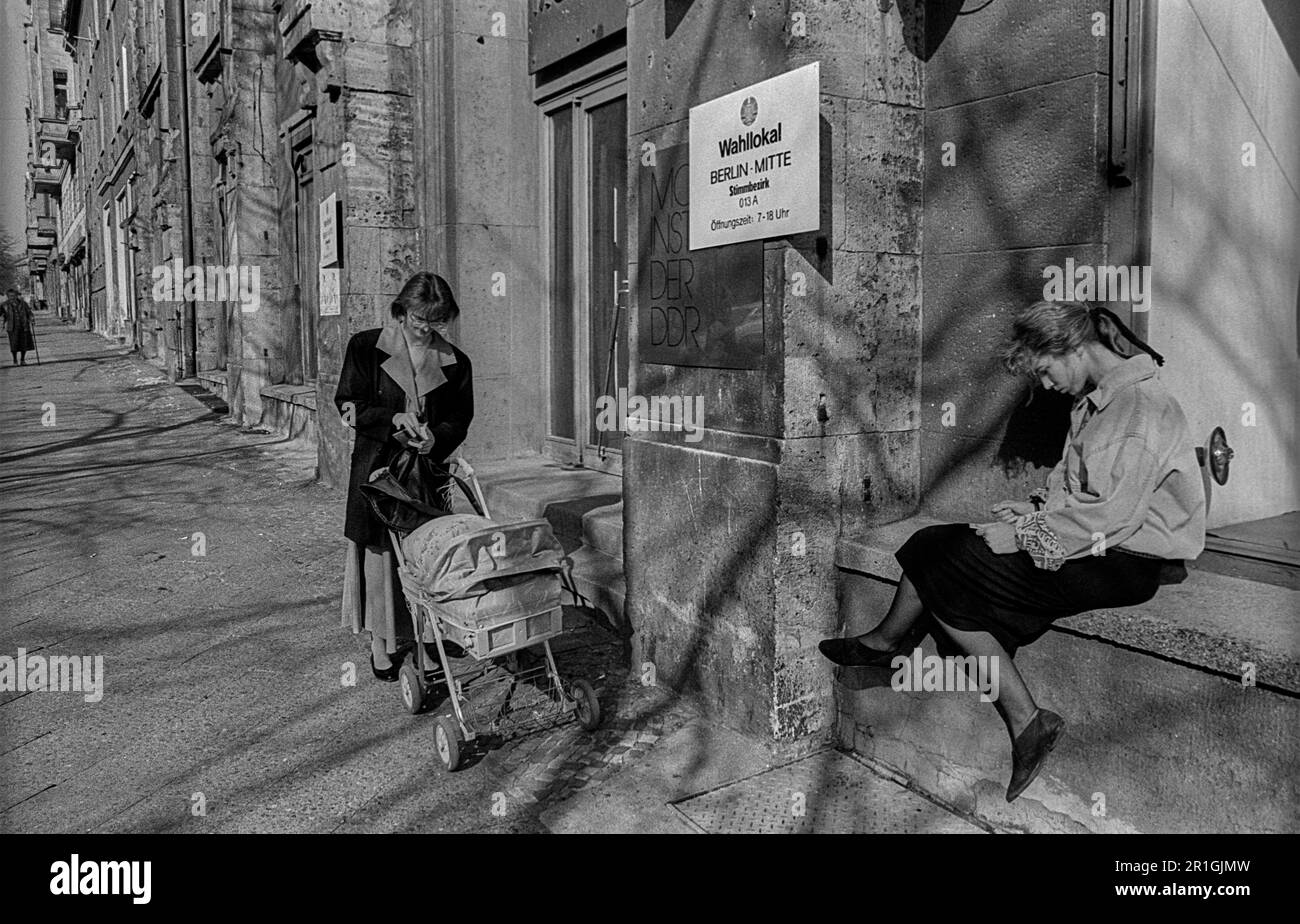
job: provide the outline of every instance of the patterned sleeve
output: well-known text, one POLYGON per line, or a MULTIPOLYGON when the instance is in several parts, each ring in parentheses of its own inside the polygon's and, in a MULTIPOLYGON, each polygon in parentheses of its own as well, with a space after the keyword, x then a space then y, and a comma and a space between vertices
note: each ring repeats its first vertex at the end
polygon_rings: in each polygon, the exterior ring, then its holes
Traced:
POLYGON ((1063 565, 1066 559, 1066 552, 1056 534, 1047 526, 1045 513, 1041 511, 1019 517, 1015 520, 1015 534, 1017 547, 1029 554, 1035 566, 1043 570, 1056 571, 1063 565))

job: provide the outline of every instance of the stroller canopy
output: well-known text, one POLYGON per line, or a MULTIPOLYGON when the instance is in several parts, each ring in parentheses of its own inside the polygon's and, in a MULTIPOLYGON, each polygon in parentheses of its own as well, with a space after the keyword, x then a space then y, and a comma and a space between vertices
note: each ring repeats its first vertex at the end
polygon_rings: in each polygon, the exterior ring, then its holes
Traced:
POLYGON ((561 574, 565 555, 546 520, 538 519, 504 525, 480 516, 452 514, 426 522, 400 541, 408 574, 402 578, 414 580, 430 598, 463 625, 487 625, 509 616, 530 615, 560 606, 561 574))

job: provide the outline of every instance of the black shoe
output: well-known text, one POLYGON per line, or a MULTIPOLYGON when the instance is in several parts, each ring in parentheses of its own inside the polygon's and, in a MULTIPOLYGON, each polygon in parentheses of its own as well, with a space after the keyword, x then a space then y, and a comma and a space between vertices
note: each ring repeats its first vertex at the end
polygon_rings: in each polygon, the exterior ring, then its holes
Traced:
POLYGON ((877 650, 863 644, 856 638, 823 639, 819 644, 819 650, 826 658, 841 666, 889 666, 894 658, 904 653, 905 645, 886 651, 877 650))
POLYGON ((392 657, 393 663, 389 668, 381 670, 376 667, 372 653, 370 661, 374 676, 378 679, 385 682, 396 682, 398 679, 402 661, 401 657, 395 653, 392 657))
POLYGON ((1055 746, 1064 728, 1065 722, 1058 714, 1045 710, 1039 710, 1028 725, 1015 739, 1013 745, 1013 771, 1006 795, 1006 802, 1011 803, 1028 788, 1038 774, 1048 754, 1055 746))

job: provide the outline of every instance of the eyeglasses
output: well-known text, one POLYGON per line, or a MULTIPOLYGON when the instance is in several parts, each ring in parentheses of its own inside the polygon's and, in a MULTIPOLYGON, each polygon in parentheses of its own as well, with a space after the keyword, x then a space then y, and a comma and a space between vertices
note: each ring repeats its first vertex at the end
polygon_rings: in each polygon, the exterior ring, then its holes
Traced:
POLYGON ((414 329, 424 331, 436 330, 441 331, 447 328, 447 321, 430 321, 412 316, 408 315, 406 318, 407 323, 414 329))

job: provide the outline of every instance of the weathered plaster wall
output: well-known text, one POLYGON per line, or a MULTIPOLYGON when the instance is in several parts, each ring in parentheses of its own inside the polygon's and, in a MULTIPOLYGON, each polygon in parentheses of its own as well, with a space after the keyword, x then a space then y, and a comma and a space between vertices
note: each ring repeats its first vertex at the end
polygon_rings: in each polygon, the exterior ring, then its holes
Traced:
POLYGON ((472 358, 476 415, 463 451, 470 460, 504 459, 538 452, 543 438, 543 354, 545 325, 538 200, 542 171, 539 146, 539 117, 532 99, 533 82, 528 73, 527 1, 452 0, 446 3, 417 5, 417 117, 415 139, 421 236, 419 253, 422 267, 445 276, 463 312, 450 337, 472 358))
MULTIPOLYGON (((870 4, 828 2, 811 5, 798 28, 787 3, 718 4, 642 1, 629 7, 630 170, 637 174, 643 142, 662 147, 685 142, 689 107, 818 59, 822 64, 822 224, 819 231, 764 243, 764 355, 753 371, 692 368, 643 363, 632 345, 632 384, 637 394, 703 395, 706 435, 695 445, 672 433, 632 434, 625 442, 625 538, 629 613, 641 653, 673 687, 701 692, 727 722, 757 733, 796 738, 828 726, 831 714, 829 675, 815 648, 817 640, 835 630, 834 541, 855 523, 904 515, 916 504, 919 381, 921 129, 919 64, 906 46, 902 16, 870 4), (823 427, 816 414, 822 394, 830 417, 823 427)), ((633 297, 632 330, 643 307, 633 297)))
POLYGON ((927 3, 928 19, 917 43, 925 56, 925 215, 921 446, 922 503, 935 517, 958 520, 986 517, 990 504, 1005 497, 1022 497, 1041 483, 1060 455, 1068 404, 1041 392, 1025 407, 1026 385, 1003 372, 999 358, 1013 308, 1043 298, 1042 267, 1073 257, 1077 263, 1104 263, 1108 198, 1105 174, 1109 25, 1102 36, 1093 35, 1097 4, 1087 0, 1004 0, 959 17, 960 4, 927 3))
POLYGON ((1196 440, 1204 444, 1214 426, 1222 426, 1236 454, 1227 485, 1212 485, 1209 526, 1273 516, 1300 508, 1300 482, 1293 471, 1298 452, 1296 386, 1300 373, 1297 322, 1300 311, 1300 56, 1300 18, 1291 4, 1246 0, 1227 4, 1166 0, 1159 4, 1155 120, 1155 168, 1151 238, 1155 277, 1150 331, 1170 359, 1161 377, 1179 397, 1196 440))
POLYGON ((330 2, 311 6, 312 25, 340 37, 321 42, 315 51, 320 66, 314 70, 301 61, 293 65, 291 79, 302 83, 294 106, 315 106, 311 129, 317 168, 312 193, 317 203, 334 193, 341 204, 342 262, 340 268, 341 315, 317 317, 317 417, 320 477, 329 484, 345 483, 353 437, 334 407, 334 396, 347 342, 354 333, 390 323, 389 305, 407 279, 420 269, 417 180, 421 155, 415 132, 414 4, 409 1, 330 2))

